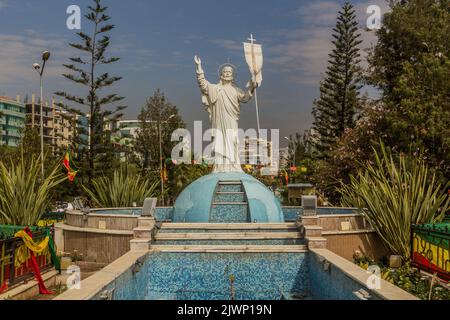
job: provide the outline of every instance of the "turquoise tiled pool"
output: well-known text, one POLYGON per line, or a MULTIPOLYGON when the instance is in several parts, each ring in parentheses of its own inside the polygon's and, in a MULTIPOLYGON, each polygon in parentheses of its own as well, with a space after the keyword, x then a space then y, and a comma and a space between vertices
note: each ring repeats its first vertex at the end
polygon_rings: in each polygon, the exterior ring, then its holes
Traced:
POLYGON ((313 252, 283 253, 193 253, 181 252, 177 253, 155 252, 147 255, 138 272, 132 268, 117 278, 115 282, 111 283, 106 289, 114 289, 114 299, 119 300, 282 300, 286 299, 317 300, 357 300, 353 292, 358 291, 362 286, 332 265, 325 271, 319 258, 313 252))

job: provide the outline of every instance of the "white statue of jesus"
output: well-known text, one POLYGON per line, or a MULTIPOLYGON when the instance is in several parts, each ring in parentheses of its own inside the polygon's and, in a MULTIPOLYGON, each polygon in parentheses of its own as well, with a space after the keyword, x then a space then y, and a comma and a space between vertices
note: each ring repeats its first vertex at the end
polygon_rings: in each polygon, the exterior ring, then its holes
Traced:
POLYGON ((242 172, 239 156, 238 122, 240 113, 240 103, 245 103, 251 100, 252 96, 257 85, 252 79, 247 85, 246 90, 242 90, 234 84, 235 76, 235 69, 230 65, 224 65, 220 71, 220 82, 217 84, 212 84, 205 79, 200 58, 195 56, 194 60, 197 67, 197 78, 202 94, 202 102, 209 114, 214 140, 214 165, 213 172, 242 172))

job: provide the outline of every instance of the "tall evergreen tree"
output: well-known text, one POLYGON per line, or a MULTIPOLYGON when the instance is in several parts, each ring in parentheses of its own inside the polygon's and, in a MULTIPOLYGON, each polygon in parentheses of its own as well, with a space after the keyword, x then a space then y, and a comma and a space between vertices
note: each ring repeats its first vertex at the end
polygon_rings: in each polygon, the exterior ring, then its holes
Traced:
POLYGON ((336 26, 333 30, 333 49, 329 56, 328 64, 325 78, 320 85, 320 98, 314 102, 313 112, 314 120, 313 124, 314 134, 313 142, 320 156, 326 158, 338 138, 343 134, 345 129, 354 127, 355 115, 359 107, 360 71, 359 63, 360 51, 358 47, 361 42, 358 30, 355 12, 353 5, 345 3, 340 12, 339 10, 336 26))
POLYGON ((127 107, 117 106, 111 110, 106 109, 107 105, 115 104, 125 98, 114 93, 102 95, 100 93, 103 89, 108 88, 122 78, 117 76, 112 76, 107 72, 98 70, 119 60, 119 58, 106 56, 106 52, 110 45, 110 38, 108 34, 115 26, 108 23, 110 17, 106 15, 107 7, 102 5, 100 0, 93 0, 93 6, 88 6, 88 12, 84 17, 93 24, 93 31, 91 35, 81 32, 76 33, 81 39, 81 43, 69 43, 70 46, 80 51, 81 56, 70 58, 70 63, 63 65, 71 72, 62 75, 67 79, 81 86, 87 90, 87 96, 81 97, 65 92, 56 92, 55 94, 64 98, 68 103, 75 104, 78 108, 65 103, 58 103, 59 107, 69 112, 70 116, 77 115, 85 119, 88 124, 88 130, 79 124, 78 120, 74 121, 76 133, 73 138, 72 145, 77 146, 77 150, 87 150, 86 168, 89 181, 95 176, 97 170, 102 171, 110 165, 105 161, 110 161, 113 154, 113 144, 111 140, 112 124, 122 116, 121 111, 127 107), (79 109, 80 105, 84 109, 79 109))
POLYGON ((438 167, 448 180, 450 176, 450 0, 413 0, 401 2, 394 2, 391 6, 391 11, 384 15, 382 28, 376 32, 379 40, 369 56, 370 72, 369 82, 378 87, 382 94, 382 101, 387 108, 383 118, 387 125, 381 128, 378 133, 384 137, 384 142, 389 146, 400 152, 409 152, 411 143, 417 148, 424 149, 427 159, 433 167, 438 167))
POLYGON ((140 129, 134 144, 134 150, 139 156, 139 166, 143 169, 154 169, 158 168, 160 159, 159 140, 159 129, 161 129, 162 153, 164 158, 170 158, 172 149, 176 143, 171 141, 171 135, 173 131, 179 128, 185 128, 185 124, 178 112, 178 108, 167 100, 164 93, 158 89, 152 96, 148 98, 146 104, 142 109, 138 117, 140 121, 140 129))

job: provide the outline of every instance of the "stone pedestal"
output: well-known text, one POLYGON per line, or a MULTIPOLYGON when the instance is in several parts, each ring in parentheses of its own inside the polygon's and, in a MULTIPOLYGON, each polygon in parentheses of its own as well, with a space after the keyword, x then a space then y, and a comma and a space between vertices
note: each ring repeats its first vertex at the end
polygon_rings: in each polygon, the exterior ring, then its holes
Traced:
POLYGON ((138 218, 138 226, 133 229, 134 237, 130 242, 130 251, 140 251, 149 249, 154 235, 154 229, 156 225, 156 221, 154 217, 150 216, 143 216, 138 218))

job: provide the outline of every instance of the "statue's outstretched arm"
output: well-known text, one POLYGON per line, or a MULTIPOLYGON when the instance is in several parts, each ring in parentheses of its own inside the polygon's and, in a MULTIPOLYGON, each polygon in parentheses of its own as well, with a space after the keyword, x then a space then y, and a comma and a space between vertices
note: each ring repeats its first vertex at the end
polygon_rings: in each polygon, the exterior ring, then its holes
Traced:
POLYGON ((202 67, 202 64, 201 59, 197 56, 195 56, 194 59, 195 65, 196 63, 196 68, 197 80, 202 93, 205 95, 208 95, 208 89, 209 83, 206 79, 204 75, 204 71, 202 67))

